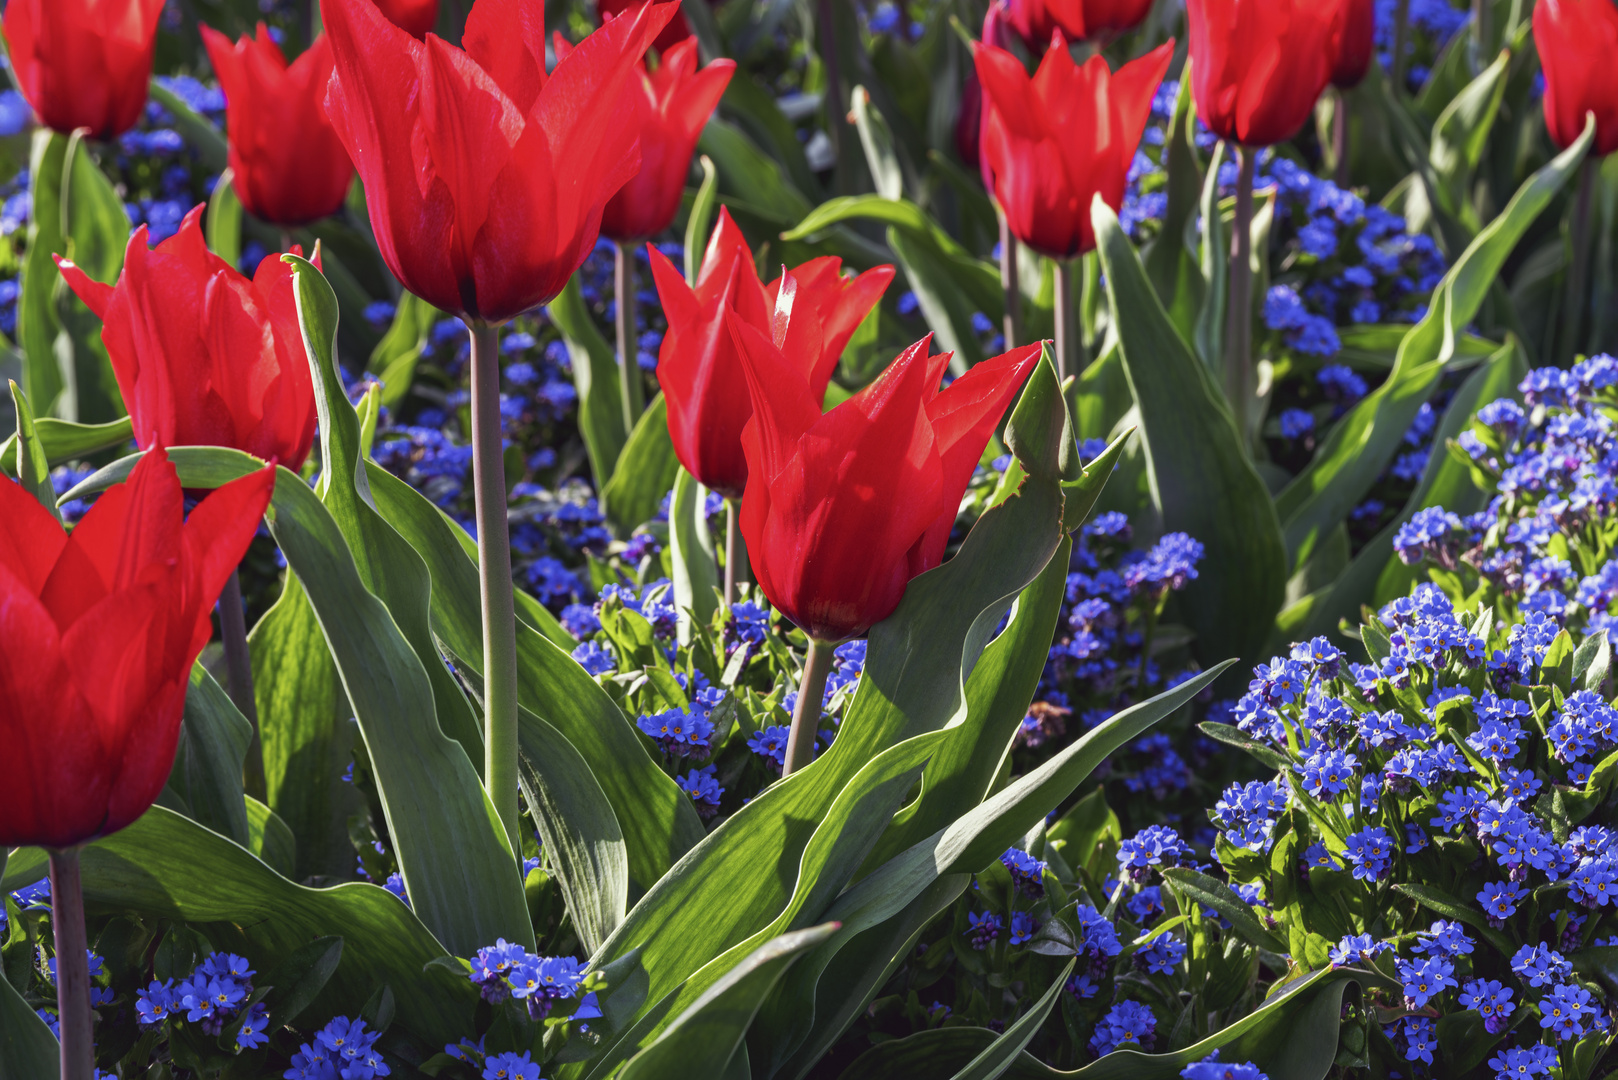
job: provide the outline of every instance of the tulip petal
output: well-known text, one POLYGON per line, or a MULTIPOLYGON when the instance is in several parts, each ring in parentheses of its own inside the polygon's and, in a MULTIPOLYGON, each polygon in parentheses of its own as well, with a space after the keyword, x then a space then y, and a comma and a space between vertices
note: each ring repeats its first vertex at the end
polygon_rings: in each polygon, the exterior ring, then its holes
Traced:
POLYGON ((33 597, 39 596, 67 541, 67 534, 55 517, 18 483, 7 478, 0 478, 0 566, 8 569, 33 597))
POLYGON ((757 462, 749 454, 749 476, 760 470, 765 478, 772 478, 785 467, 796 451, 798 440, 821 419, 820 403, 815 400, 803 371, 791 362, 763 332, 739 319, 733 311, 725 310, 725 324, 735 345, 748 386, 753 406, 753 419, 748 427, 757 430, 760 453, 757 462))
POLYGON ((521 116, 527 116, 547 80, 545 65, 546 52, 544 6, 520 0, 476 0, 467 19, 461 45, 474 62, 493 79, 521 116))

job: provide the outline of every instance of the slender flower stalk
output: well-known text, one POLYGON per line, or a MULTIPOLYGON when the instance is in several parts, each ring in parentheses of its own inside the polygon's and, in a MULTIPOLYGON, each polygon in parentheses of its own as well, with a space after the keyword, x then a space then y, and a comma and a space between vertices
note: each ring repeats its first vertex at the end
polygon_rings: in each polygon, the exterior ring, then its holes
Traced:
POLYGON ((1397 0, 1394 17, 1394 32, 1392 77, 1395 93, 1404 93, 1406 85, 1407 61, 1406 56, 1409 40, 1409 10, 1410 0, 1397 0))
POLYGON ((485 698, 485 787, 516 851, 521 852, 518 808, 517 729, 517 682, 514 601, 499 402, 498 328, 486 322, 471 323, 471 395, 473 463, 483 634, 485 698))
POLYGON ((1071 371, 1077 373, 1072 358, 1079 334, 1075 321, 1075 314, 1073 294, 1073 261, 1068 259, 1055 259, 1054 290, 1055 353, 1058 379, 1065 380, 1071 371))
POLYGON ((819 723, 822 713, 822 700, 834 657, 835 644, 811 638, 801 678, 797 699, 794 707, 782 775, 786 776, 806 766, 812 761, 819 723))
POLYGON ((1561 350, 1562 362, 1570 366, 1584 343, 1584 329, 1588 322, 1589 295, 1588 282, 1588 267, 1590 255, 1590 221, 1596 175, 1602 165, 1599 158, 1586 157, 1580 168, 1579 182, 1571 225, 1572 239, 1572 260, 1568 273, 1566 311, 1561 321, 1566 334, 1561 350))
POLYGON ((750 580, 745 542, 742 537, 739 525, 740 499, 726 499, 727 520, 724 571, 724 589, 726 605, 734 605, 739 599, 739 587, 750 580))
POLYGON ((1004 347, 1008 349, 1015 347, 1022 334, 1019 274, 1017 255, 1017 243, 1010 231, 1008 220, 1002 209, 998 214, 1000 255, 1000 269, 1004 301, 1003 333, 1005 338, 1004 347))
POLYGON ((218 604, 220 630, 227 670, 229 695, 236 708, 252 725, 252 739, 244 768, 247 793, 263 802, 266 792, 266 786, 251 664, 239 572, 233 571, 227 580, 218 604))
POLYGON ((1225 388, 1244 445, 1247 439, 1251 392, 1251 311, 1252 307, 1251 234, 1255 164, 1255 150, 1239 144, 1236 148, 1238 163, 1235 212, 1230 251, 1228 306, 1225 341, 1225 388))
POLYGON ((1346 190, 1350 185, 1349 164, 1349 114, 1350 106, 1347 94, 1339 90, 1334 103, 1332 132, 1335 181, 1338 186, 1346 190))
POLYGON ((614 270, 616 341, 619 360, 620 388, 626 434, 632 430, 644 408, 644 394, 636 360, 637 346, 634 333, 635 321, 636 288, 632 252, 625 242, 615 241, 613 245, 615 258, 614 270))
POLYGON ((49 849, 52 919, 55 942, 56 976, 60 1030, 60 1080, 93 1080, 95 1075, 86 930, 80 876, 79 848, 49 849))

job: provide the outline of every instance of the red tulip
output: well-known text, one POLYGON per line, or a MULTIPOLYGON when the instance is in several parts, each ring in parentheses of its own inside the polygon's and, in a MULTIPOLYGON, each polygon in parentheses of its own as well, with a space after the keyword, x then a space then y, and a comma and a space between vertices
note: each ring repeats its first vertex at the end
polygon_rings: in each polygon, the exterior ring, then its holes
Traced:
POLYGON ((1042 48, 1059 28, 1072 40, 1108 42, 1142 22, 1151 9, 1154 0, 1005 0, 1006 16, 1014 30, 1032 47, 1042 48))
POLYGON ((1339 17, 1339 5, 1328 0, 1187 0, 1193 97, 1200 120, 1219 137, 1251 146, 1271 145, 1291 138, 1308 119, 1333 70, 1332 44, 1339 17))
POLYGON ((434 305, 471 321, 498 324, 556 296, 594 247, 605 202, 639 170, 635 65, 678 5, 653 3, 592 33, 546 76, 543 5, 522 0, 477 0, 467 21, 463 52, 432 35, 420 43, 384 19, 370 0, 326 0, 325 17, 336 60, 326 108, 366 187, 370 218, 384 261, 407 289, 434 305))
POLYGON ((261 220, 285 227, 302 225, 333 214, 343 205, 354 169, 324 110, 325 89, 334 64, 329 40, 322 35, 290 65, 262 22, 256 39, 247 35, 235 43, 205 24, 200 31, 227 101, 229 157, 235 191, 244 207, 261 220))
MULTIPOLYGON (((683 12, 677 12, 653 41, 654 47, 662 54, 681 42, 691 38, 691 29, 683 12)), ((648 0, 597 0, 597 10, 604 22, 621 15, 630 10, 645 6, 648 0)))
POLYGON ((1375 17, 1374 0, 1341 0, 1342 19, 1335 32, 1331 49, 1333 60, 1331 83, 1342 89, 1349 89, 1360 84, 1368 71, 1374 51, 1375 17))
MULTIPOLYGON (((757 278, 746 240, 722 207, 718 226, 710 239, 694 290, 661 252, 648 245, 654 279, 669 324, 659 354, 658 377, 667 403, 670 434, 678 459, 702 484, 730 499, 742 496, 749 475, 741 435, 754 409, 734 342, 725 328, 725 318, 733 316, 767 335, 783 278, 764 287, 757 278)), ((851 279, 842 278, 839 258, 822 256, 789 272, 796 281, 795 308, 798 314, 790 351, 810 393, 820 402, 850 337, 894 277, 893 266, 880 266, 851 279)))
POLYGON ((129 129, 139 120, 147 99, 158 20, 165 0, 11 0, 6 7, 3 20, 13 74, 21 91, 42 123, 64 134, 85 127, 93 138, 112 139, 129 129))
POLYGON ((1104 57, 1095 54, 1083 66, 1075 64, 1059 30, 1032 80, 1019 60, 1007 51, 980 44, 973 51, 986 102, 980 149, 1011 232, 1030 247, 1056 258, 1068 258, 1095 247, 1089 209, 1096 193, 1115 210, 1121 205, 1128 171, 1149 118, 1152 100, 1173 56, 1173 41, 1111 73, 1104 57))
POLYGON ((1618 148, 1618 69, 1613 66, 1618 53, 1618 10, 1610 0, 1540 0, 1533 10, 1533 31, 1545 77, 1544 114, 1551 139, 1563 150, 1572 145, 1583 134, 1587 115, 1594 112, 1597 128, 1593 153, 1604 156, 1618 148))
POLYGON ((863 634, 897 607, 910 579, 940 563, 965 490, 994 426, 1040 356, 1041 345, 1033 344, 980 363, 941 392, 937 387, 951 355, 928 356, 930 337, 910 347, 873 383, 827 414, 792 355, 792 327, 799 319, 789 274, 769 335, 728 312, 726 325, 741 358, 755 412, 742 437, 750 474, 739 517, 753 571, 771 603, 816 641, 834 642, 863 634))
POLYGON ((98 283, 61 257, 56 260, 68 285, 103 322, 102 336, 140 447, 183 445, 229 446, 298 470, 310 451, 316 421, 313 385, 297 318, 291 269, 275 255, 265 257, 251 281, 206 248, 200 225, 203 206, 188 213, 177 234, 149 251, 144 224, 131 235, 117 286, 98 283))
POLYGON ((655 70, 647 74, 644 63, 640 69, 640 171, 605 204, 600 232, 617 241, 646 238, 661 232, 671 224, 679 207, 696 141, 726 88, 736 65, 733 60, 719 58, 698 72, 697 41, 691 37, 664 50, 655 70))
POLYGON ((388 20, 419 40, 436 26, 439 12, 439 0, 376 0, 377 6, 388 20))
POLYGON ((161 791, 172 768, 191 666, 211 635, 210 613, 221 589, 247 549, 274 488, 275 470, 269 467, 225 485, 184 515, 182 486, 165 452, 159 447, 139 460, 127 481, 106 491, 70 534, 20 485, 0 477, 0 656, 0 745, 0 848, 31 844, 63 849, 115 832, 141 816, 161 791))

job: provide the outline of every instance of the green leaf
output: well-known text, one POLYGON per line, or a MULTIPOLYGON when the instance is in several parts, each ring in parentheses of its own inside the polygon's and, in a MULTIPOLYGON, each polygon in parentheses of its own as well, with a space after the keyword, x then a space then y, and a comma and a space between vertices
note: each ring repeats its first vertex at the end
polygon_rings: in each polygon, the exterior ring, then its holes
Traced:
POLYGON ((1167 204, 1160 230, 1143 257, 1148 275, 1178 332, 1189 342, 1194 338, 1206 287, 1196 246, 1188 243, 1188 226, 1194 221, 1203 184, 1194 143, 1195 123, 1189 81, 1183 77, 1169 124, 1164 158, 1167 204))
POLYGON ((904 194, 904 177, 894 145, 893 135, 880 111, 872 104, 870 94, 864 86, 855 86, 851 94, 850 114, 856 127, 877 194, 885 200, 899 200, 904 194))
POLYGON ((180 793, 196 821, 246 847, 250 846, 250 832, 242 780, 243 763, 252 739, 252 727, 200 662, 193 664, 185 701, 184 718, 175 763, 168 783, 180 793))
POLYGON ((1249 738, 1237 728, 1233 726, 1209 721, 1198 725, 1199 730, 1214 740, 1244 750, 1267 767, 1279 771, 1285 771, 1290 767, 1290 763, 1285 756, 1264 744, 1249 738))
MULTIPOLYGON (((316 938, 340 936, 345 943, 337 970, 311 1007, 318 1014, 349 1013, 384 983, 394 988, 399 1021, 428 1046, 457 1040, 471 1029, 478 992, 469 981, 429 962, 447 955, 409 907, 381 887, 355 882, 328 889, 307 889, 280 876, 242 847, 161 806, 154 806, 131 826, 82 849, 81 862, 84 895, 88 905, 192 924, 229 924, 233 944, 259 971, 266 971, 316 938)), ((21 849, 12 859, 0 888, 6 893, 39 876, 46 856, 38 849, 21 849)))
POLYGON ((579 402, 577 420, 597 483, 604 484, 611 477, 629 434, 625 429, 618 367, 614 348, 602 337, 583 299, 579 278, 576 273, 561 294, 547 306, 546 313, 562 335, 569 354, 579 402))
POLYGON ((58 1041, 49 1028, 0 971, 0 1077, 18 1080, 45 1080, 58 1075, 60 1052, 58 1041))
POLYGON ((756 142, 733 123, 721 118, 711 118, 703 129, 698 142, 699 151, 713 160, 717 168, 721 190, 742 199, 762 212, 784 223, 797 222, 811 209, 811 202, 786 175, 781 165, 759 148, 756 142))
POLYGON ((680 469, 668 429, 666 400, 660 392, 638 419, 610 475, 600 489, 600 501, 609 526, 618 537, 626 539, 638 526, 655 517, 664 494, 669 492, 680 469))
POLYGON ((224 172, 228 166, 228 145, 224 134, 202 115, 194 110, 177 94, 153 78, 148 89, 150 97, 173 115, 173 124, 197 155, 200 163, 208 172, 216 174, 224 172))
POLYGON ((834 923, 786 933, 760 945, 710 986, 690 1007, 675 1018, 659 1039, 631 1059, 618 1076, 620 1080, 703 1080, 722 1075, 726 1066, 738 1052, 744 1053, 743 1040, 760 1003, 796 959, 837 931, 834 923))
POLYGON ((209 198, 205 221, 205 230, 207 245, 213 253, 233 267, 238 267, 241 261, 243 207, 235 190, 233 171, 227 168, 219 177, 209 198))
POLYGON ((1483 229, 1451 267, 1435 291, 1426 316, 1404 336, 1389 378, 1332 427, 1310 465, 1277 495, 1276 508, 1282 520, 1291 566, 1301 565, 1318 542, 1345 520, 1349 511, 1362 500, 1392 458, 1417 411, 1430 396, 1448 363, 1456 356, 1456 336, 1473 321, 1515 245, 1580 165, 1594 135, 1591 125, 1578 141, 1524 182, 1503 212, 1483 229))
POLYGON ((1042 996, 995 1040, 954 1076, 951 1080, 995 1080, 1006 1073, 1049 1015, 1076 964, 1075 958, 1069 961, 1042 996))
POLYGON ((42 416, 53 413, 66 384, 55 354, 55 340, 60 327, 54 297, 60 277, 51 255, 64 253, 67 246, 61 230, 61 201, 63 166, 68 137, 42 126, 35 130, 31 146, 30 169, 31 187, 30 212, 17 309, 17 340, 25 359, 24 386, 32 405, 42 416))
POLYGON ((717 201, 717 170, 712 160, 706 154, 699 157, 702 179, 689 214, 684 239, 684 272, 688 284, 695 285, 703 255, 708 243, 711 222, 717 201))
POLYGON ((1611 666, 1612 653, 1607 631, 1602 628, 1588 635, 1575 653, 1573 663, 1573 679, 1583 689, 1600 693, 1611 666))
POLYGON ((277 1025, 291 1024, 313 1003, 338 969, 342 957, 344 942, 340 936, 327 936, 314 939, 288 956, 260 978, 260 985, 272 988, 264 1000, 277 1025))
MULTIPOLYGON (((64 247, 59 251, 97 281, 112 282, 118 277, 130 232, 130 222, 119 194, 97 164, 83 140, 71 135, 64 151, 60 214, 64 247)), ((54 343, 58 366, 63 378, 63 393, 51 410, 63 418, 89 423, 107 423, 125 414, 120 391, 101 339, 101 321, 70 291, 53 266, 47 278, 53 282, 53 296, 59 329, 54 343)))
POLYGON ((1395 883, 1394 888, 1397 892, 1410 897, 1441 916, 1468 924, 1504 955, 1514 952, 1514 947, 1506 935, 1490 927, 1484 914, 1442 890, 1425 885, 1410 883, 1395 883))
POLYGON ((17 477, 23 488, 35 497, 60 524, 62 520, 50 476, 50 468, 44 447, 36 432, 32 409, 23 390, 15 381, 10 381, 10 388, 17 428, 13 436, 4 444, 6 469, 17 477))
POLYGON ((1191 901, 1212 908, 1230 922, 1234 931, 1252 945, 1285 956, 1289 951, 1287 944, 1265 929, 1248 905, 1225 883, 1194 870, 1183 867, 1164 868, 1163 877, 1191 901))
MULTIPOLYGON (((101 451, 120 447, 130 442, 133 437, 131 419, 126 417, 103 424, 86 425, 50 417, 35 417, 33 421, 34 430, 49 466, 82 459, 101 451)), ((0 442, 0 471, 15 476, 16 462, 16 433, 0 442)))
POLYGON ((301 879, 314 875, 348 875, 352 870, 354 858, 346 827, 347 817, 359 807, 353 786, 342 781, 353 743, 352 711, 318 619, 297 573, 288 571, 281 596, 252 629, 249 640, 269 808, 286 824, 295 840, 295 872, 288 875, 301 879))
POLYGON ((369 356, 366 368, 377 375, 383 383, 382 404, 395 409, 408 395, 416 365, 427 346, 432 328, 442 314, 432 304, 408 292, 401 292, 391 324, 369 356))
POLYGON ((296 876, 297 852, 296 839, 285 821, 265 804, 247 795, 246 801, 249 835, 248 849, 278 873, 288 877, 296 876))
POLYGON ((1198 639, 1200 658, 1207 664, 1215 651, 1253 658, 1265 643, 1285 593, 1285 552, 1270 495, 1247 455, 1227 405, 1206 364, 1199 361, 1174 328, 1153 291, 1133 247, 1110 209, 1098 201, 1093 211, 1097 241, 1128 380, 1139 409, 1153 503, 1161 510, 1163 529, 1187 532, 1204 545, 1206 571, 1180 594, 1180 602, 1198 639))
MULTIPOLYGON (((520 620, 517 627, 519 703, 558 730, 583 756, 614 809, 627 846, 631 879, 641 890, 648 889, 706 833, 689 799, 649 756, 639 735, 610 696, 553 640, 520 620)), ((476 554, 459 543, 466 534, 424 496, 373 463, 368 468, 372 494, 382 512, 425 560, 431 572, 434 633, 463 668, 482 671, 482 644, 476 554)))
POLYGON ((669 533, 673 583, 674 601, 680 613, 679 638, 682 644, 689 644, 692 636, 692 624, 705 627, 711 623, 718 604, 716 590, 719 586, 714 542, 707 525, 706 490, 692 475, 681 468, 674 483, 669 513, 669 533))
POLYGON ((1433 127, 1429 156, 1433 171, 1439 182, 1436 194, 1443 209, 1464 221, 1476 214, 1470 206, 1469 191, 1471 177, 1483 154, 1506 88, 1511 53, 1502 53, 1446 106, 1433 127))
POLYGON ((1200 250, 1200 268, 1205 285, 1203 302, 1194 330, 1193 340, 1197 356, 1211 369, 1217 369, 1222 362, 1228 301, 1229 256, 1221 211, 1218 178, 1229 147, 1222 141, 1215 146, 1205 177, 1199 207, 1203 226, 1200 250))

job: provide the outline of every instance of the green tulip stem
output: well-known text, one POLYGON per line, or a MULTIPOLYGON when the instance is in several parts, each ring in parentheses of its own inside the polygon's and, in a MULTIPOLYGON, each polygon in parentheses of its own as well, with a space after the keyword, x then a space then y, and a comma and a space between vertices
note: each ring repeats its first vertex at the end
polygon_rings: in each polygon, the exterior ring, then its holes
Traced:
POLYGON ((726 499, 727 520, 724 565, 724 592, 726 606, 734 605, 739 599, 738 587, 749 580, 749 570, 745 541, 740 532, 739 521, 740 504, 738 499, 726 499))
POLYGON ((1238 145, 1236 149, 1239 164, 1230 252, 1227 319, 1225 332, 1224 379, 1226 393, 1243 445, 1247 444, 1252 391, 1251 318, 1252 299, 1251 237, 1253 214, 1253 192, 1256 153, 1253 149, 1238 145))
POLYGON ((783 766, 783 776, 787 776, 809 764, 812 760, 822 712, 821 705, 825 687, 832 665, 835 645, 811 638, 791 722, 791 726, 783 766))
POLYGON ((615 262, 614 271, 616 339, 619 362, 620 387, 626 435, 633 430, 636 422, 644 409, 644 393, 637 360, 638 348, 635 332, 636 285, 632 251, 626 243, 614 241, 615 262))
POLYGON ((1000 269, 1004 302, 1003 331, 1005 341, 1004 346, 1008 351, 1020 342, 1022 333, 1020 303, 1020 290, 1018 276, 1017 242, 1010 232, 1008 221, 1003 211, 998 214, 1000 260, 1000 269))
POLYGON ((1333 112, 1333 149, 1335 180, 1338 187, 1347 190, 1350 181, 1349 168, 1349 100, 1346 92, 1338 88, 1335 97, 1333 112))
POLYGON ((1596 175, 1599 169, 1599 159, 1587 156, 1580 167, 1579 183, 1571 222, 1572 260, 1567 277, 1566 313, 1561 321, 1565 334, 1560 360, 1569 366, 1584 344, 1583 329, 1588 323, 1589 292, 1588 285, 1588 266, 1590 255, 1590 220, 1596 175))
POLYGON ((252 738, 244 766, 244 780, 246 793, 263 802, 266 796, 266 785, 252 671, 239 572, 233 570, 226 582, 218 602, 219 623, 227 674, 229 696, 237 709, 252 727, 252 738))
POLYGON ((1054 258, 1054 347, 1058 379, 1065 380, 1070 372, 1074 370, 1073 353, 1081 333, 1076 324, 1073 291, 1073 260, 1054 258))
POLYGON ((507 831, 514 853, 521 853, 518 802, 517 673, 514 601, 500 409, 499 328, 482 322, 471 323, 471 395, 473 462, 482 621, 485 695, 484 775, 486 792, 507 831))
POLYGON ((1472 56, 1474 76, 1487 66, 1487 58, 1491 33, 1489 18, 1489 10, 1492 0, 1472 0, 1473 40, 1472 56))
POLYGON ((1410 0, 1398 0, 1395 8, 1392 80, 1395 94, 1403 94, 1406 89, 1407 58, 1406 53, 1409 42, 1409 10, 1410 0))
POLYGON ((57 968, 56 978, 60 1029, 60 1080, 93 1080, 95 1073, 87 943, 80 875, 79 848, 49 849, 52 918, 57 968))

